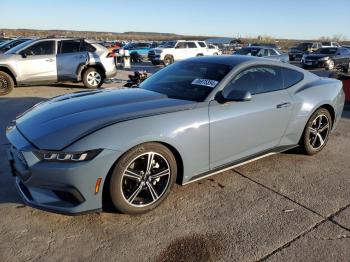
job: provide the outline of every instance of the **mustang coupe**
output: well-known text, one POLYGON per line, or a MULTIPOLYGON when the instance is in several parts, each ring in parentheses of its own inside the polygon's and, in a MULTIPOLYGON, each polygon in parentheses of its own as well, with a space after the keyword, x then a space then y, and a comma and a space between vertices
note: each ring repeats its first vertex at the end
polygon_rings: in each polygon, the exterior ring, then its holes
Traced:
POLYGON ((104 201, 111 202, 122 213, 134 214, 146 212, 158 206, 168 195, 174 183, 187 184, 250 161, 299 146, 309 155, 316 154, 324 148, 332 131, 339 121, 344 105, 344 94, 341 81, 321 78, 300 68, 281 62, 246 56, 203 56, 178 62, 161 70, 143 82, 138 88, 88 91, 63 95, 38 104, 20 116, 7 127, 7 137, 11 144, 8 156, 18 191, 27 205, 63 214, 74 214, 102 210, 104 201))

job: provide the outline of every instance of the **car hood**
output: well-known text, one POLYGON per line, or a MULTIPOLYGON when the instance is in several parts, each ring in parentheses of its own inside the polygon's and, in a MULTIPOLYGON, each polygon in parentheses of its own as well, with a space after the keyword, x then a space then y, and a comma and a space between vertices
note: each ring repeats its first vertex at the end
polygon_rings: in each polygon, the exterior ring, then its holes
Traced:
POLYGON ((193 108, 196 104, 195 102, 168 98, 166 95, 141 89, 136 88, 131 89, 92 91, 86 91, 63 95, 38 104, 16 119, 16 124, 17 128, 32 144, 40 149, 55 150, 61 150, 82 137, 102 128, 115 123, 132 119, 193 108))

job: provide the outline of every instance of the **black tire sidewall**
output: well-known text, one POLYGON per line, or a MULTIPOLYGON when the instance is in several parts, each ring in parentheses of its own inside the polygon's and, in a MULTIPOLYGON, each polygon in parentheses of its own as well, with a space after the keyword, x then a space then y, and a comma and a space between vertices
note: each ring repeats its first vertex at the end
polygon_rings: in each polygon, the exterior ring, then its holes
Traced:
POLYGON ((332 118, 328 110, 323 108, 320 108, 312 114, 312 115, 308 121, 305 128, 302 141, 303 148, 306 154, 311 155, 317 154, 319 152, 323 150, 323 149, 327 144, 332 128, 332 118), (325 115, 328 119, 329 125, 329 131, 324 143, 320 148, 316 149, 312 148, 309 141, 310 132, 309 128, 316 117, 321 114, 325 115))
POLYGON ((7 83, 7 88, 5 89, 0 89, 0 96, 3 96, 8 94, 13 91, 14 87, 14 81, 10 75, 4 72, 0 71, 0 77, 4 79, 7 83))
POLYGON ((112 202, 117 209, 122 213, 131 214, 141 214, 149 211, 153 209, 159 205, 169 194, 176 180, 177 173, 177 169, 176 160, 174 156, 170 150, 166 147, 161 144, 157 143, 146 143, 135 147, 131 149, 127 152, 119 159, 114 168, 111 175, 110 186, 110 195, 112 202), (122 185, 122 175, 124 171, 128 166, 133 159, 142 154, 151 151, 156 152, 162 155, 167 160, 170 167, 170 174, 171 174, 169 183, 165 193, 154 203, 150 205, 143 207, 136 207, 129 204, 124 198, 121 191, 122 185))
POLYGON ((102 72, 99 70, 93 67, 92 67, 88 68, 88 69, 84 71, 82 79, 83 83, 86 88, 93 89, 101 87, 104 81, 104 77, 102 72), (94 71, 99 73, 101 77, 101 81, 99 85, 95 86, 90 85, 87 80, 87 75, 91 72, 93 72, 94 71))

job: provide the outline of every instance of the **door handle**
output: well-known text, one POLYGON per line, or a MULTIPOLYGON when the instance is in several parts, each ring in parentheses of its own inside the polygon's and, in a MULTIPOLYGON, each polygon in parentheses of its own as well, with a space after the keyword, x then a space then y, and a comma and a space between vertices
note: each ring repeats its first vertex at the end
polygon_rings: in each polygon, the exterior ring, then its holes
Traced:
POLYGON ((289 102, 283 102, 285 103, 278 104, 276 107, 277 109, 286 108, 290 106, 292 104, 289 102))
POLYGON ((56 61, 52 58, 50 59, 46 59, 47 62, 51 62, 56 61))

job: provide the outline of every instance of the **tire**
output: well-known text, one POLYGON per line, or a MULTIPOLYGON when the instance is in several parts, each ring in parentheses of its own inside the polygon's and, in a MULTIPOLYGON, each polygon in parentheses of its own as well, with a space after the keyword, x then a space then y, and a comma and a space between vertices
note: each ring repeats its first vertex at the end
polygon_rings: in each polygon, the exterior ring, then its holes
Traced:
POLYGON ((102 72, 99 70, 93 67, 91 67, 84 71, 82 79, 83 83, 86 88, 93 89, 101 87, 104 81, 104 77, 102 72))
POLYGON ((344 66, 342 71, 345 73, 348 73, 349 71, 350 66, 350 62, 349 61, 348 65, 344 66))
POLYGON ((164 65, 167 66, 173 63, 174 63, 174 58, 170 55, 166 55, 164 58, 164 65))
POLYGON ((6 95, 13 91, 14 87, 14 81, 12 77, 8 74, 4 72, 0 71, 0 96, 6 95))
POLYGON ((322 150, 326 145, 328 141, 330 133, 332 129, 332 119, 330 114, 328 110, 324 108, 321 108, 314 112, 308 121, 305 128, 302 139, 301 138, 300 144, 304 150, 307 155, 312 155, 316 154, 322 150), (319 121, 321 118, 321 126, 319 121))
POLYGON ((219 54, 215 52, 213 55, 216 56, 219 54))
POLYGON ((159 205, 169 194, 174 183, 175 183, 177 174, 177 166, 175 157, 169 149, 161 144, 152 142, 142 144, 131 149, 122 156, 115 166, 112 173, 110 183, 110 194, 113 205, 121 212, 128 214, 141 214, 150 211, 159 205), (153 167, 147 168, 151 154, 153 154, 153 167), (157 174, 162 176, 155 178, 157 174), (150 174, 146 171, 150 169, 150 174))
POLYGON ((200 53, 195 56, 200 57, 204 55, 200 53))

